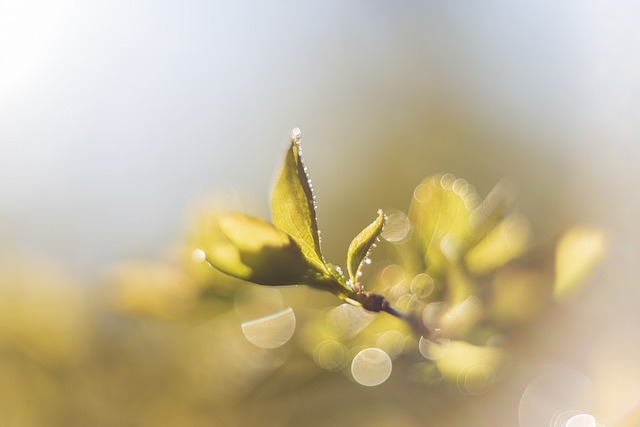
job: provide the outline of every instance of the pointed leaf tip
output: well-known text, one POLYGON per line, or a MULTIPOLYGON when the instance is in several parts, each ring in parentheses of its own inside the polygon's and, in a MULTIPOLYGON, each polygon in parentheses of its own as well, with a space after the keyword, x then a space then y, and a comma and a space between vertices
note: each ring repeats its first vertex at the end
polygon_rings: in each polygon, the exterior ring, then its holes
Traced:
POLYGON ((347 255, 347 266, 349 275, 352 283, 356 283, 363 263, 368 259, 367 257, 371 249, 375 243, 383 229, 385 218, 384 214, 382 210, 378 210, 378 215, 376 219, 356 236, 352 241, 349 247, 347 255))
POLYGON ((296 127, 297 128, 292 129, 292 141, 299 143, 301 139, 301 131, 300 129, 296 127))
POLYGON ((329 273, 321 252, 314 197, 301 156, 300 141, 300 132, 297 127, 292 133, 292 140, 272 195, 272 215, 275 226, 289 234, 301 249, 308 262, 321 271, 329 273))

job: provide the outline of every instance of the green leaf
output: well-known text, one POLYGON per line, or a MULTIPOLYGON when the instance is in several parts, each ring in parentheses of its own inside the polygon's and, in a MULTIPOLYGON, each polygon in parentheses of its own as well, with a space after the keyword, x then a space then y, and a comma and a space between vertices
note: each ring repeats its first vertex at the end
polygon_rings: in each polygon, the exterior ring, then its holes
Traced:
POLYGON ((563 234, 557 245, 556 252, 554 298, 562 299, 576 292, 589 272, 603 259, 607 251, 607 235, 601 230, 594 227, 573 227, 563 234))
POLYGON ((272 195, 272 215, 275 226, 289 234, 301 249, 308 262, 321 271, 329 272, 321 252, 314 197, 301 156, 298 131, 294 134, 281 171, 272 195))
MULTIPOLYGON (((444 349, 442 344, 423 342, 430 347, 436 347, 432 351, 440 353, 435 363, 444 378, 458 382, 468 394, 480 394, 487 391, 494 384, 495 378, 504 375, 504 369, 508 366, 509 356, 506 351, 497 347, 479 346, 463 341, 454 340, 449 342, 444 349)), ((422 345, 419 350, 423 351, 422 345)))
POLYGON ((409 216, 415 227, 415 236, 422 251, 428 270, 436 274, 443 274, 448 263, 457 263, 467 246, 471 231, 470 214, 476 206, 479 199, 474 189, 462 179, 457 179, 451 174, 433 176, 426 179, 416 188, 409 212, 409 216))
POLYGON ((499 182, 494 187, 472 213, 470 218, 473 235, 477 240, 481 239, 504 218, 507 211, 515 198, 514 190, 508 181, 503 179, 499 182))
POLYGON ((208 225, 207 241, 203 249, 207 262, 224 273, 240 279, 263 285, 287 285, 314 282, 322 282, 322 273, 315 270, 308 262, 301 249, 288 234, 262 219, 250 216, 240 212, 236 212, 217 216, 211 218, 208 225))
POLYGON ((529 243, 530 237, 530 227, 528 222, 522 217, 518 215, 512 215, 507 217, 493 226, 475 246, 469 250, 464 259, 468 270, 473 274, 480 275, 484 275, 518 257, 525 253, 529 243))
POLYGON ((347 267, 351 282, 355 284, 360 274, 360 269, 364 261, 366 260, 371 248, 375 243, 383 228, 385 218, 382 210, 378 210, 378 217, 355 237, 348 248, 347 259, 347 267))

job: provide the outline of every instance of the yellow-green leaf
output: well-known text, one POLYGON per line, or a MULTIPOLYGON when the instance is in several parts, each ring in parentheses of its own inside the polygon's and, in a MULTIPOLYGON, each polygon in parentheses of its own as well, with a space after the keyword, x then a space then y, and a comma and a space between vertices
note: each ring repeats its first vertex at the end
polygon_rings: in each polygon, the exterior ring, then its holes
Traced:
POLYGON ((565 232, 558 243, 556 251, 556 274, 554 292, 554 296, 559 299, 566 297, 576 291, 579 287, 581 283, 594 266, 600 262, 606 254, 607 240, 605 233, 601 230, 596 228, 582 227, 576 227, 565 232))
POLYGON ((530 228, 529 224, 523 217, 516 215, 512 215, 501 221, 487 232, 485 236, 465 255, 465 262, 469 271, 474 274, 481 275, 488 273, 498 267, 502 266, 521 255, 525 252, 528 247, 530 236, 530 228))
POLYGON ((443 377, 452 381, 456 381, 461 390, 469 394, 481 394, 489 390, 495 382, 504 376, 509 360, 509 355, 502 349, 496 347, 478 346, 462 341, 451 341, 446 350, 435 362, 443 377))
POLYGON ((372 246, 374 245, 383 228, 385 219, 383 211, 379 209, 377 218, 357 235, 352 241, 348 249, 347 258, 347 269, 352 283, 356 283, 359 275, 361 266, 366 259, 372 246))
POLYGON ((289 234, 301 249, 308 262, 321 271, 328 271, 320 249, 320 240, 318 230, 314 197, 301 156, 299 130, 294 130, 294 135, 272 195, 272 215, 275 226, 289 234))
POLYGON ((512 203, 515 197, 513 187, 504 179, 494 186, 494 187, 471 214, 470 218, 473 236, 477 239, 480 239, 503 219, 507 210, 512 203))
POLYGON ((476 206, 479 199, 474 188, 462 179, 457 179, 450 174, 432 176, 426 179, 416 188, 409 211, 409 216, 415 227, 415 235, 424 256, 427 267, 432 273, 441 274, 448 262, 456 262, 466 247, 470 232, 470 213, 476 206))
POLYGON ((206 259, 212 266, 229 275, 240 279, 263 285, 288 285, 320 280, 322 275, 310 266, 300 248, 288 234, 262 219, 250 216, 240 212, 226 214, 212 217, 208 225, 207 242, 202 249, 205 253, 206 259))

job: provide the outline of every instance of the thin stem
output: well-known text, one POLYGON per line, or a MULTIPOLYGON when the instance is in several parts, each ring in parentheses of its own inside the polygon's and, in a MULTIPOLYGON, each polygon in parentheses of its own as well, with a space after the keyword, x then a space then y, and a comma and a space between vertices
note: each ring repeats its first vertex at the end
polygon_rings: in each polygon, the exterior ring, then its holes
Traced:
POLYGON ((364 291, 358 294, 358 300, 367 311, 378 312, 383 311, 391 315, 401 319, 409 323, 415 333, 428 339, 434 340, 438 339, 437 331, 433 331, 428 328, 427 327, 422 320, 422 318, 415 313, 407 313, 392 306, 384 296, 377 294, 364 291))

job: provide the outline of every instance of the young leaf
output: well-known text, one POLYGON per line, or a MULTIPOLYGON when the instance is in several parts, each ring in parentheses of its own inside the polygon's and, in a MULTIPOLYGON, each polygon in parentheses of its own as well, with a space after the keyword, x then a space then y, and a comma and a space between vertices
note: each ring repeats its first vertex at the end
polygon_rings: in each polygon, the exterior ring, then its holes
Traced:
POLYGON ((573 293, 578 289, 587 275, 603 258, 606 254, 607 248, 607 236, 603 231, 595 228, 581 227, 574 227, 563 234, 557 245, 556 252, 556 272, 554 292, 554 296, 558 299, 565 298, 573 293))
POLYGON ((299 136, 299 131, 294 130, 294 134, 281 171, 272 195, 272 215, 275 226, 289 234, 301 249, 308 262, 321 271, 328 272, 327 266, 321 253, 314 198, 307 174, 302 161, 299 136))
POLYGON ((319 275, 308 263, 300 248, 288 234, 262 219, 252 217, 240 212, 235 212, 211 218, 207 235, 208 241, 203 249, 208 263, 227 274, 240 279, 263 285, 287 285, 307 282, 319 275))
POLYGON ((472 232, 476 240, 480 239, 503 219, 508 209, 512 204, 515 199, 514 190, 511 185, 506 179, 499 181, 484 199, 472 212, 470 217, 472 232))
MULTIPOLYGON (((479 394, 492 386, 494 381, 494 377, 504 370, 509 360, 509 356, 505 350, 498 347, 478 346, 459 340, 454 340, 449 342, 444 349, 440 348, 439 354, 435 364, 443 377, 453 381, 459 380, 462 374, 465 379, 462 383, 465 391, 471 394, 479 394)), ((444 347, 440 344, 431 343, 424 341, 430 347, 444 347)))
POLYGON ((369 225, 356 236, 351 243, 348 249, 347 258, 347 267, 351 282, 355 284, 359 275, 359 271, 371 248, 380 234, 383 228, 385 218, 382 210, 378 210, 378 216, 374 222, 369 225))
POLYGON ((469 272, 478 275, 484 275, 495 269, 524 254, 528 246, 530 235, 530 227, 528 222, 520 216, 516 215, 511 215, 496 223, 466 254, 464 258, 465 263, 469 272))
POLYGON ((474 190, 463 180, 458 180, 451 174, 433 176, 424 180, 416 189, 409 211, 409 216, 415 227, 415 235, 422 250, 427 266, 431 272, 438 274, 443 272, 447 263, 456 262, 466 244, 470 234, 470 214, 478 197, 474 190))

